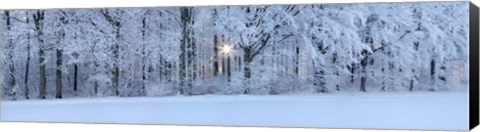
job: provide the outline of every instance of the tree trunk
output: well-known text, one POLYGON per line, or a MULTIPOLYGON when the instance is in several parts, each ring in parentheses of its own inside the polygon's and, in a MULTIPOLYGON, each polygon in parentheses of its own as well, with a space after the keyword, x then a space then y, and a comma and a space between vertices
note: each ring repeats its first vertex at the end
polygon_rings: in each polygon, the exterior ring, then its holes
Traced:
POLYGON ((218 74, 219 69, 218 58, 219 51, 217 45, 218 47, 218 38, 216 33, 214 36, 214 41, 213 52, 214 50, 213 59, 213 76, 217 76, 218 74))
POLYGON ((39 53, 39 60, 40 64, 39 69, 39 77, 40 81, 39 92, 40 92, 39 94, 39 98, 41 99, 45 99, 46 97, 46 79, 45 72, 46 68, 44 62, 45 58, 43 57, 45 56, 44 51, 42 48, 40 48, 39 53))
POLYGON ((231 80, 231 69, 230 60, 230 56, 228 56, 227 59, 227 72, 228 82, 232 81, 231 80))
POLYGON ((412 78, 410 81, 410 85, 409 90, 410 92, 413 91, 414 85, 414 80, 412 78))
POLYGON ((337 77, 336 83, 335 87, 336 85, 336 90, 339 91, 340 91, 340 86, 338 82, 338 78, 340 78, 339 72, 337 69, 336 73, 335 73, 337 77))
POLYGON ((238 71, 241 71, 242 69, 242 60, 241 56, 238 56, 238 71))
POLYGON ((367 80, 366 75, 367 77, 366 72, 366 67, 368 63, 368 55, 367 57, 363 58, 361 62, 362 68, 362 74, 360 87, 360 91, 362 92, 366 92, 366 78, 367 80))
POLYGON ((98 95, 98 81, 95 81, 94 86, 94 94, 95 96, 98 95))
MULTIPOLYGON (((27 33, 27 55, 25 71, 24 81, 24 85, 25 91, 24 93, 25 99, 29 99, 29 91, 28 78, 29 72, 30 60, 31 56, 30 51, 31 47, 30 42, 30 35, 31 34, 27 33)), ((26 13, 26 23, 29 24, 30 24, 29 20, 28 13, 26 13)))
POLYGON ((244 94, 250 94, 251 86, 250 81, 251 75, 251 71, 250 64, 252 60, 251 59, 251 53, 249 49, 244 49, 244 86, 245 84, 244 90, 244 94))
MULTIPOLYGON (((163 56, 161 52, 159 52, 159 66, 158 64, 159 71, 159 80, 161 81, 165 81, 166 79, 166 82, 170 83, 172 78, 170 75, 171 75, 171 72, 173 72, 170 65, 171 65, 163 56)), ((160 30, 161 29, 163 28, 163 24, 160 23, 159 26, 160 30)), ((161 45, 163 44, 159 43, 159 47, 161 47, 161 45)))
POLYGON ((196 47, 193 36, 193 31, 192 26, 194 23, 192 18, 193 12, 193 7, 182 7, 181 9, 180 7, 182 30, 182 35, 180 49, 181 49, 180 60, 180 89, 179 91, 181 95, 191 95, 190 90, 192 87, 193 80, 195 80, 196 76, 196 64, 195 60, 196 54, 195 55, 196 47))
POLYGON ((56 65, 57 63, 56 74, 56 96, 54 96, 58 99, 61 99, 62 97, 62 73, 61 69, 62 65, 62 54, 63 56, 62 50, 57 49, 56 54, 57 60, 56 65))
POLYGON ((40 81, 39 92, 40 92, 39 94, 39 98, 41 99, 45 99, 46 97, 46 79, 45 72, 46 68, 44 62, 45 58, 43 57, 45 56, 44 51, 42 48, 40 48, 39 53, 39 64, 40 62, 39 69, 39 77, 40 81))
MULTIPOLYGON (((386 91, 386 83, 385 78, 386 77, 382 78, 382 88, 381 89, 382 91, 386 91)), ((382 68, 382 75, 385 75, 384 70, 384 68, 382 68)))
MULTIPOLYGON (((180 88, 179 92, 180 95, 184 95, 186 91, 185 90, 187 78, 187 60, 185 59, 189 59, 187 57, 187 35, 188 37, 187 32, 186 21, 182 19, 183 20, 182 38, 181 40, 180 49, 181 51, 179 59, 180 59, 180 65, 179 63, 180 68, 179 70, 180 84, 180 88)), ((182 8, 181 10, 182 18, 184 17, 184 9, 182 8)))
MULTIPOLYGON (((336 51, 334 54, 333 52, 332 64, 336 64, 337 59, 338 57, 336 51)), ((335 87, 337 91, 340 91, 340 89, 339 85, 338 80, 336 80, 335 83, 335 87)), ((339 75, 339 70, 338 69, 334 69, 336 70, 335 73, 336 77, 337 75, 337 79, 341 77, 339 75)))
POLYGON ((36 32, 36 36, 38 40, 39 50, 39 86, 39 98, 41 99, 45 99, 46 97, 46 82, 45 69, 46 71, 45 62, 45 56, 43 44, 44 43, 43 36, 43 26, 44 14, 44 10, 36 10, 38 11, 34 14, 33 15, 35 26, 36 32))
MULTIPOLYGON (((147 71, 145 62, 145 57, 143 57, 144 59, 143 59, 142 74, 142 88, 140 92, 141 96, 145 96, 146 88, 146 73, 147 71)), ((145 54, 145 52, 142 53, 145 54)))
POLYGON ((300 50, 298 46, 296 48, 296 52, 295 67, 295 73, 298 77, 299 75, 299 64, 300 54, 300 50))
POLYGON ((147 66, 146 61, 146 37, 146 15, 142 20, 142 41, 143 39, 142 48, 142 60, 143 64, 142 69, 142 88, 140 92, 140 96, 145 96, 146 88, 146 71, 147 73, 146 64, 147 66))
POLYGON ((366 83, 366 76, 364 75, 362 75, 361 80, 360 91, 362 92, 366 92, 366 85, 365 87, 366 83))
POLYGON ((73 90, 75 93, 76 95, 78 88, 78 66, 76 63, 74 66, 74 83, 73 90))
MULTIPOLYGON (((66 30, 63 26, 64 29, 59 33, 61 34, 60 39, 57 43, 56 57, 57 59, 56 80, 56 95, 55 97, 59 99, 63 98, 62 95, 62 71, 63 51, 63 47, 61 44, 62 40, 66 39, 65 38, 65 34, 66 30)), ((65 12, 61 11, 62 12, 64 16, 61 16, 60 19, 62 24, 64 25, 68 24, 68 19, 67 21, 66 16, 67 15, 65 12)))
POLYGON ((114 68, 112 72, 113 76, 113 87, 114 96, 118 96, 119 94, 119 84, 120 72, 119 63, 120 59, 119 54, 119 42, 118 42, 120 38, 120 27, 117 26, 116 29, 116 38, 115 36, 116 42, 113 48, 112 47, 114 59, 114 68))
MULTIPOLYGON (((219 69, 219 64, 218 60, 219 50, 218 45, 219 47, 218 40, 218 36, 216 32, 214 35, 213 45, 214 43, 213 48, 213 75, 214 77, 218 75, 219 69)), ((216 28, 217 24, 218 16, 217 9, 213 9, 213 26, 215 26, 216 28)))
POLYGON ((325 84, 325 76, 324 78, 325 74, 324 69, 322 69, 318 67, 317 68, 315 62, 312 62, 313 65, 315 70, 314 77, 314 81, 313 85, 315 86, 315 92, 318 93, 325 93, 327 92, 327 88, 325 86, 326 82, 325 84))
MULTIPOLYGON (((13 41, 11 37, 8 37, 8 51, 9 49, 7 56, 9 62, 7 66, 8 66, 9 71, 8 78, 7 87, 9 90, 7 91, 12 91, 16 84, 15 73, 15 66, 13 58, 13 52, 14 48, 13 41)), ((5 14, 6 18, 7 32, 10 32, 11 30, 10 12, 7 10, 6 9, 5 14)))
POLYGON ((109 14, 109 9, 101 9, 100 11, 104 17, 115 30, 115 44, 111 48, 114 60, 113 68, 111 72, 111 73, 113 76, 112 83, 113 81, 112 91, 115 97, 119 95, 119 88, 120 70, 119 66, 120 58, 119 52, 120 48, 120 42, 119 44, 120 38, 120 30, 122 25, 121 24, 119 18, 115 18, 109 14))
POLYGON ((354 75, 356 67, 355 62, 353 65, 352 63, 351 72, 351 79, 350 81, 353 85, 354 81, 354 75))
MULTIPOLYGON (((29 80, 28 76, 29 74, 30 58, 31 58, 30 53, 30 43, 27 44, 27 57, 25 70, 24 83, 25 91, 24 95, 26 99, 29 99, 29 91, 28 78, 29 80)), ((30 38, 30 36, 28 33, 27 37, 27 41, 29 42, 30 38)), ((27 24, 28 22, 28 17, 27 19, 27 24)))
POLYGON ((434 59, 432 59, 430 65, 431 71, 430 69, 431 79, 431 83, 432 87, 428 90, 431 91, 435 91, 435 83, 436 85, 435 80, 436 82, 435 73, 436 72, 435 69, 436 69, 435 64, 436 64, 434 59))
MULTIPOLYGON (((188 43, 190 48, 189 49, 189 58, 188 56, 189 63, 188 63, 190 68, 192 68, 192 70, 193 71, 189 72, 191 77, 190 78, 190 79, 188 88, 190 92, 190 90, 193 86, 193 81, 195 81, 196 80, 198 75, 197 74, 198 69, 196 61, 197 57, 196 50, 196 43, 193 37, 194 36, 194 31, 191 26, 190 29, 190 36, 188 40, 190 42, 188 43)), ((192 14, 192 12, 190 12, 190 17, 192 14)), ((193 21, 189 23, 191 23, 194 21, 192 20, 190 21, 193 21)), ((190 19, 192 19, 191 17, 190 19)))
POLYGON ((168 77, 167 80, 168 83, 170 83, 174 77, 173 76, 174 70, 171 62, 169 62, 165 61, 165 66, 166 64, 167 68, 165 68, 165 72, 163 73, 165 73, 165 77, 168 77))
MULTIPOLYGON (((167 74, 165 68, 166 70, 167 64, 163 59, 160 59, 159 60, 157 67, 158 65, 157 69, 158 67, 158 76, 159 74, 158 79, 159 81, 163 81, 163 76, 165 76, 167 74)), ((159 57, 161 58, 161 56, 159 57)))

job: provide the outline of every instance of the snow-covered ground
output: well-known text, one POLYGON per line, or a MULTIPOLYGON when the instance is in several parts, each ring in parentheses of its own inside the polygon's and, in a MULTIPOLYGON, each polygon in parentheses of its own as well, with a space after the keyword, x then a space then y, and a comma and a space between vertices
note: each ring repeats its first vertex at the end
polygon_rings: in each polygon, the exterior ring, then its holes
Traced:
POLYGON ((183 97, 178 96, 172 97, 119 98, 115 97, 80 99, 46 100, 8 101, 1 101, 1 121, 72 122, 106 123, 155 124, 204 125, 245 126, 268 126, 291 127, 348 128, 413 129, 454 130, 468 130, 468 97, 467 92, 416 92, 414 93, 346 93, 311 95, 254 96, 241 95, 237 96, 222 96, 214 95, 183 97))

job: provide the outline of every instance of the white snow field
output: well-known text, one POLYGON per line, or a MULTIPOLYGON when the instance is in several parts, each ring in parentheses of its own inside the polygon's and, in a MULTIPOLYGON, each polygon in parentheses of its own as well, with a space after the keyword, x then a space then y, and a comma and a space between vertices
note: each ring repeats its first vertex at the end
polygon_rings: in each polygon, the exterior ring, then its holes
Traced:
POLYGON ((263 96, 246 95, 228 96, 211 95, 184 97, 180 96, 170 97, 158 97, 124 98, 115 97, 80 99, 44 100, 12 101, 1 101, 1 121, 63 122, 92 123, 118 123, 141 124, 165 124, 190 125, 252 126, 295 127, 336 128, 358 128, 391 129, 468 130, 468 92, 424 92, 404 93, 342 93, 311 95, 297 95, 263 96))

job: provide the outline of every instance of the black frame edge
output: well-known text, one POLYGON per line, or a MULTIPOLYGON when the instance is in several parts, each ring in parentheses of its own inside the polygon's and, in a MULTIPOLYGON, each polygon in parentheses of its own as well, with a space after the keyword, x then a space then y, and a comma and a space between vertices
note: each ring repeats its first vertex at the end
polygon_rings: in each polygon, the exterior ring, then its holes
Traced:
POLYGON ((469 82, 469 129, 471 130, 477 126, 479 125, 479 57, 479 14, 479 9, 476 5, 471 2, 469 4, 469 53, 469 68, 470 72, 469 77, 470 77, 469 82))

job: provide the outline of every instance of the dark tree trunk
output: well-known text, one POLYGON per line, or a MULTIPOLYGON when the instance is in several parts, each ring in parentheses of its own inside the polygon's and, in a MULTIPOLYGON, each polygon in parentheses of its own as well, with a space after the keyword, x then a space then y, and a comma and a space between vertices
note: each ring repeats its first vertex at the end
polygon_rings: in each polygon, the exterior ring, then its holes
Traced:
MULTIPOLYGON (((56 65, 57 63, 56 74, 56 98, 59 99, 63 98, 62 95, 62 67, 63 53, 63 49, 61 45, 61 40, 65 39, 65 29, 59 34, 61 34, 60 39, 62 39, 57 42, 56 58, 57 60, 56 65)), ((68 20, 66 18, 66 13, 62 11, 63 15, 60 19, 63 25, 64 23, 64 25, 68 24, 68 20)))
MULTIPOLYGON (((385 78, 382 78, 382 86, 381 90, 384 91, 386 91, 386 85, 385 78)), ((384 73, 385 69, 384 67, 380 70, 382 71, 382 75, 385 75, 385 71, 384 73)))
POLYGON ((166 64, 167 68, 165 68, 165 72, 163 73, 165 73, 165 77, 168 77, 167 80, 168 83, 170 83, 174 77, 173 78, 173 74, 172 74, 174 70, 172 65, 171 62, 169 62, 165 61, 165 66, 166 64))
POLYGON ((146 76, 147 68, 145 63, 145 59, 144 62, 144 63, 142 67, 142 87, 140 93, 141 96, 145 96, 146 88, 146 76))
POLYGON ((120 30, 122 25, 120 22, 120 18, 113 17, 109 12, 109 9, 101 9, 100 11, 104 17, 115 30, 115 44, 111 48, 114 59, 114 65, 112 70, 113 80, 112 78, 113 83, 112 90, 114 94, 114 96, 116 96, 120 95, 119 90, 120 69, 119 67, 120 55, 119 50, 120 52, 120 44, 119 42, 121 38, 120 34, 120 30))
POLYGON ((46 97, 46 79, 45 72, 46 68, 45 63, 45 51, 43 43, 44 43, 43 36, 43 26, 44 14, 44 10, 37 10, 37 11, 33 16, 36 32, 36 36, 38 40, 39 54, 39 86, 39 98, 41 99, 45 99, 46 97))
POLYGON ((325 84, 325 79, 324 75, 325 77, 324 69, 321 68, 316 66, 315 62, 312 62, 312 66, 313 65, 315 70, 314 77, 313 85, 315 86, 315 92, 318 93, 326 93, 327 91, 326 87, 325 86, 326 82, 325 84))
POLYGON ((56 54, 57 60, 56 65, 57 63, 56 74, 56 95, 55 97, 59 99, 63 98, 62 97, 62 73, 61 69, 62 65, 62 57, 63 55, 62 50, 57 49, 56 54))
MULTIPOLYGON (((218 75, 219 69, 219 64, 218 60, 219 50, 218 45, 219 47, 218 41, 219 39, 217 33, 214 34, 213 42, 214 46, 213 44, 213 52, 214 50, 213 57, 213 75, 214 77, 218 75)), ((216 9, 213 9, 213 14, 212 12, 214 20, 213 25, 216 26, 217 26, 218 13, 216 9)))
POLYGON ((75 93, 76 95, 78 88, 78 64, 75 64, 74 67, 74 83, 73 90, 75 93))
POLYGON ((180 11, 181 11, 182 25, 182 37, 180 47, 181 52, 180 57, 180 67, 179 71, 180 75, 180 89, 179 91, 181 95, 187 94, 185 88, 186 90, 187 77, 188 67, 187 66, 187 49, 188 45, 187 43, 188 31, 187 24, 188 20, 186 20, 188 17, 188 8, 181 8, 180 11))
POLYGON ((94 86, 94 95, 97 95, 98 93, 98 81, 95 81, 94 86))
MULTIPOLYGON (((336 86, 336 90, 339 91, 340 91, 340 84, 339 86, 338 81, 335 86, 336 86)), ((338 78, 341 77, 339 75, 339 71, 335 71, 337 72, 335 73, 338 78)))
POLYGON ((368 63, 368 56, 364 58, 363 58, 361 62, 362 68, 362 74, 361 78, 360 91, 362 92, 366 92, 366 78, 367 80, 366 75, 367 77, 366 72, 366 67, 368 63))
POLYGON ((413 91, 415 86, 415 79, 416 81, 418 77, 417 77, 415 69, 412 69, 412 74, 413 74, 415 75, 411 78, 410 82, 409 91, 413 91))
POLYGON ((119 94, 119 86, 120 72, 119 63, 120 59, 119 54, 119 42, 118 42, 120 38, 120 29, 121 28, 117 27, 116 32, 116 37, 115 37, 117 42, 116 43, 112 49, 113 50, 114 60, 114 68, 112 72, 113 76, 113 91, 115 96, 118 96, 119 94))
POLYGON ((364 74, 361 78, 361 82, 360 89, 361 92, 366 92, 366 85, 365 87, 366 83, 366 77, 364 74))
MULTIPOLYGON (((29 43, 27 45, 27 57, 25 70, 24 83, 25 91, 24 95, 26 99, 29 99, 29 91, 28 78, 29 80, 28 76, 29 74, 30 60, 31 56, 30 55, 30 43, 29 43)), ((30 34, 27 34, 27 39, 28 43, 30 40, 30 34)), ((27 16, 27 25, 29 22, 29 20, 27 16)))
POLYGON ((226 68, 225 70, 226 64, 225 59, 226 58, 222 57, 222 64, 220 73, 223 75, 224 73, 225 75, 226 68))
POLYGON ((218 47, 218 38, 216 33, 214 36, 214 41, 213 52, 214 50, 213 59, 213 76, 217 76, 218 74, 219 69, 218 56, 219 52, 218 54, 219 51, 217 45, 218 47))
MULTIPOLYGON (((13 41, 11 37, 9 37, 8 40, 8 49, 9 51, 7 55, 8 61, 9 62, 7 66, 8 66, 9 71, 8 75, 8 79, 7 86, 9 90, 7 91, 12 91, 16 84, 15 73, 15 66, 13 58, 13 52, 14 48, 13 41)), ((3 13, 5 13, 6 19, 7 32, 10 32, 11 30, 10 11, 7 10, 3 13)))
MULTIPOLYGON (((337 60, 338 57, 336 52, 334 53, 333 54, 332 63, 335 64, 337 60)), ((336 90, 339 91, 340 91, 340 87, 338 83, 338 81, 336 81, 335 84, 336 90)), ((340 70, 336 69, 335 74, 339 79, 340 75, 339 77, 339 71, 340 70)))
POLYGON ((230 61, 230 56, 228 56, 227 59, 227 75, 229 83, 231 80, 231 68, 230 64, 231 66, 230 61))
MULTIPOLYGON (((26 99, 29 99, 29 90, 28 79, 30 63, 31 56, 30 51, 31 47, 30 42, 30 35, 28 32, 27 37, 27 43, 28 41, 27 48, 27 57, 25 70, 24 83, 25 91, 24 95, 26 99)), ((26 23, 29 24, 30 24, 30 19, 29 21, 28 13, 26 13, 27 18, 26 19, 26 23)))
POLYGON ((46 79, 45 72, 46 68, 44 63, 43 65, 45 58, 44 60, 45 53, 44 55, 44 51, 42 48, 39 52, 39 62, 41 63, 39 69, 39 77, 40 75, 39 80, 40 78, 39 97, 41 99, 45 99, 46 97, 46 79))
MULTIPOLYGON (((190 20, 191 22, 190 26, 192 26, 188 29, 190 29, 190 33, 188 41, 189 41, 189 48, 190 46, 188 61, 189 67, 192 68, 192 71, 188 73, 191 74, 188 76, 191 76, 190 79, 188 87, 188 91, 191 91, 191 89, 193 86, 193 81, 195 81, 196 80, 198 75, 197 74, 198 69, 196 61, 197 57, 196 48, 196 43, 194 38, 195 34, 194 30, 192 29, 193 21, 191 17, 190 20)), ((192 16, 193 15, 192 10, 191 8, 190 10, 190 16, 192 16)), ((190 95, 190 93, 187 94, 190 95)))
MULTIPOLYGON (((163 57, 161 52, 158 52, 159 59, 159 63, 157 67, 159 72, 158 80, 160 81, 164 81, 165 78, 163 77, 167 77, 168 73, 168 71, 169 71, 171 70, 166 67, 168 67, 168 63, 167 60, 163 59, 165 58, 163 57)), ((158 25, 160 29, 163 29, 163 24, 161 23, 158 25)), ((159 17, 162 17, 162 12, 159 12, 159 17)), ((161 46, 163 44, 160 43, 158 43, 161 48, 161 46)), ((170 82, 170 80, 167 81, 170 82)))
POLYGON ((238 56, 238 68, 240 72, 242 68, 241 69, 242 65, 242 60, 241 56, 238 56))
POLYGON ((431 76, 432 86, 429 90, 430 91, 435 91, 435 87, 434 85, 436 84, 436 80, 435 75, 436 77, 435 73, 436 75, 436 66, 435 66, 436 64, 434 59, 432 59, 430 65, 431 70, 430 71, 431 76))
POLYGON ((295 73, 298 77, 299 75, 299 63, 300 55, 300 51, 299 47, 296 47, 296 52, 295 67, 295 73))
POLYGON ((353 85, 354 81, 354 75, 356 67, 356 64, 352 64, 351 71, 351 81, 350 81, 353 85))
POLYGON ((242 60, 241 56, 237 56, 237 71, 240 72, 242 71, 242 60))
POLYGON ((414 80, 412 79, 411 78, 410 83, 409 90, 410 92, 413 91, 414 85, 414 80))
POLYGON ((432 80, 436 79, 435 78, 435 60, 431 60, 430 67, 431 65, 430 69, 431 67, 431 72, 430 72, 432 80))
POLYGON ((181 7, 180 10, 181 15, 182 35, 180 49, 181 49, 180 60, 180 89, 179 91, 181 95, 190 95, 191 89, 194 81, 196 77, 196 70, 197 72, 195 58, 196 57, 195 50, 196 52, 196 47, 193 36, 194 36, 193 26, 194 22, 193 17, 193 7, 181 7))
POLYGON ((250 94, 251 90, 250 92, 251 87, 250 85, 251 71, 250 64, 252 60, 251 58, 251 54, 250 49, 248 49, 244 48, 244 59, 243 57, 244 61, 244 83, 245 87, 244 90, 244 94, 250 94))
POLYGON ((143 63, 142 68, 142 88, 140 92, 141 95, 139 96, 145 96, 146 94, 146 71, 147 73, 146 64, 146 42, 146 16, 144 16, 142 20, 142 38, 143 42, 142 53, 142 59, 143 63))

